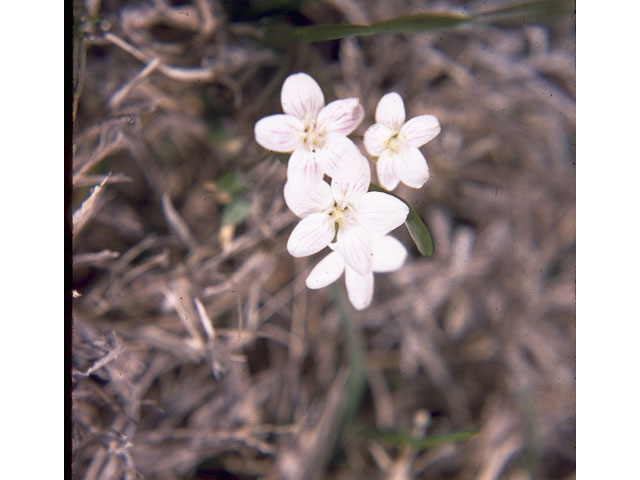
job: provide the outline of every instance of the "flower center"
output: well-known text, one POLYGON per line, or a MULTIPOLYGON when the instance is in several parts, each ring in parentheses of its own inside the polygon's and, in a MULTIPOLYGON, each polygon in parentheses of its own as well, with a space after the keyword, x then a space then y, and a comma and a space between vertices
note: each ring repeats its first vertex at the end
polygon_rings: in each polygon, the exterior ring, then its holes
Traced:
POLYGON ((340 228, 346 224, 352 223, 353 219, 353 208, 350 209, 348 204, 343 206, 339 206, 335 204, 334 208, 328 213, 332 218, 335 222, 336 230, 340 228))
POLYGON ((325 133, 324 128, 320 129, 316 124, 315 119, 305 119, 304 125, 303 140, 305 144, 309 149, 316 148, 322 148, 325 144, 325 138, 324 140, 325 133))
POLYGON ((401 139, 397 137, 401 134, 398 132, 399 133, 394 133, 388 140, 384 142, 384 146, 392 153, 398 153, 402 148, 403 143, 401 139))
POLYGON ((400 150, 401 143, 397 133, 395 135, 388 140, 387 141, 387 147, 390 151, 394 153, 398 153, 400 150))

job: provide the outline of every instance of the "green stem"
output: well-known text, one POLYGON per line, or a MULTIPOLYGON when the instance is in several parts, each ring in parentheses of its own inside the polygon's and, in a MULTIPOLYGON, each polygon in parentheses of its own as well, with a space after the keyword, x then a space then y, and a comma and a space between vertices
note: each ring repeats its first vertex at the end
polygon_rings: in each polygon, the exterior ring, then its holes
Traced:
POLYGON ((356 412, 363 398, 366 383, 365 364, 364 342, 361 334, 354 322, 348 302, 344 292, 339 286, 333 284, 332 291, 335 305, 338 309, 346 334, 346 345, 345 347, 349 361, 349 375, 345 387, 345 392, 343 408, 343 423, 349 420, 356 412))

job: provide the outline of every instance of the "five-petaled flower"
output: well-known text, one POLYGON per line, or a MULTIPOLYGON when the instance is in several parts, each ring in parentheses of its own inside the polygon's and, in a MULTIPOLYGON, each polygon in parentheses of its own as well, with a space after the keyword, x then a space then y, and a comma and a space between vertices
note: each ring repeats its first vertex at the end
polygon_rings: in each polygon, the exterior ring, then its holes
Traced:
POLYGON ((262 147, 277 152, 292 154, 288 162, 288 181, 295 182, 301 186, 309 185, 321 180, 324 174, 333 177, 341 172, 359 167, 356 163, 361 154, 356 146, 347 136, 354 131, 364 117, 364 111, 357 98, 336 100, 325 106, 323 93, 314 79, 304 72, 288 76, 284 83, 281 92, 281 102, 284 114, 277 114, 263 118, 256 123, 254 131, 256 140, 262 147))
POLYGON ((393 196, 385 193, 367 191, 370 184, 370 170, 368 164, 359 163, 362 167, 348 175, 333 176, 330 187, 325 181, 317 182, 314 186, 304 190, 299 188, 289 180, 285 185, 284 190, 285 201, 291 210, 302 219, 292 231, 287 244, 288 252, 295 257, 304 257, 318 252, 335 241, 335 247, 348 266, 361 276, 367 275, 372 272, 373 258, 372 235, 385 235, 403 223, 409 212, 409 208, 404 202, 393 196))
POLYGON ((362 276, 348 265, 339 250, 332 244, 328 245, 334 250, 321 260, 312 270, 306 280, 307 287, 311 289, 318 289, 326 286, 337 280, 344 272, 348 296, 351 303, 358 310, 362 310, 369 306, 372 300, 374 285, 374 277, 373 272, 391 272, 397 270, 403 265, 407 255, 407 251, 400 241, 388 235, 375 235, 371 237, 372 255, 372 271, 362 276))
POLYGON ((402 98, 396 92, 385 94, 378 104, 375 115, 376 123, 367 129, 364 135, 364 145, 370 155, 377 157, 377 173, 380 184, 387 190, 394 190, 400 181, 412 188, 421 188, 429 177, 429 171, 427 163, 419 148, 437 136, 441 130, 440 124, 434 115, 421 115, 413 118, 405 123, 405 110, 402 98))

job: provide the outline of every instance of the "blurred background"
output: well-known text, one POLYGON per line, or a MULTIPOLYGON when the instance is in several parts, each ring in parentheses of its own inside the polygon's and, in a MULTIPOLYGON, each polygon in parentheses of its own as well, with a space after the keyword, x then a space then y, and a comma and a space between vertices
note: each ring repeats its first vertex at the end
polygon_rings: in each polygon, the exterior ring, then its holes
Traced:
POLYGON ((368 24, 404 15, 429 12, 477 13, 514 4, 506 1, 378 1, 356 0, 281 1, 149 0, 74 0, 73 200, 72 468, 76 479, 324 479, 575 479, 575 18, 571 13, 543 18, 515 17, 503 23, 470 23, 454 29, 355 37, 313 43, 271 42, 262 35, 266 27, 349 23, 368 24), (330 288, 310 292, 304 284, 307 273, 325 253, 294 260, 284 247, 297 218, 286 207, 282 193, 287 170, 278 157, 255 144, 252 127, 264 116, 281 112, 280 89, 286 76, 302 70, 315 77, 328 100, 357 96, 366 110, 365 119, 352 137, 359 146, 381 96, 395 90, 404 98, 407 117, 435 114, 443 127, 440 135, 423 148, 432 176, 420 191, 401 186, 395 192, 411 203, 434 235, 435 255, 422 258, 403 226, 392 233, 410 250, 406 265, 395 273, 377 274, 373 304, 359 313, 347 302, 343 278, 330 288))

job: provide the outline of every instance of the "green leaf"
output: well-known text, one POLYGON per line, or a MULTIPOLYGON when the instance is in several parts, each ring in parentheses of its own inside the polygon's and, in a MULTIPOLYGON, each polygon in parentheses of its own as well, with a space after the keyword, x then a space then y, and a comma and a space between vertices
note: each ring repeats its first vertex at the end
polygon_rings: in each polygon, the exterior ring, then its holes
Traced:
POLYGON ((521 3, 498 9, 487 11, 474 15, 475 20, 504 24, 514 24, 531 23, 537 20, 566 15, 575 11, 575 1, 563 0, 541 0, 537 1, 521 3))
POLYGON ((265 34, 267 39, 278 43, 294 41, 305 42, 312 42, 338 39, 356 35, 368 35, 386 33, 405 33, 425 31, 454 27, 469 20, 471 17, 464 15, 441 13, 425 13, 399 17, 370 25, 348 24, 329 24, 300 27, 275 26, 268 28, 265 34))
POLYGON ((233 225, 235 226, 243 222, 249 214, 251 210, 251 202, 243 197, 234 197, 231 202, 224 207, 222 215, 222 225, 233 225))
POLYGON ((239 170, 234 170, 226 173, 218 179, 216 183, 220 191, 233 194, 247 189, 248 185, 248 182, 244 175, 239 170))
POLYGON ((434 249, 433 239, 428 229, 419 215, 408 202, 401 197, 393 193, 388 191, 377 185, 372 183, 369 188, 369 191, 377 191, 391 195, 403 201, 409 208, 409 213, 405 223, 411 237, 420 253, 426 257, 432 256, 434 249))
POLYGON ((441 445, 455 442, 464 441, 474 437, 478 433, 473 431, 463 431, 440 435, 429 435, 422 437, 415 437, 409 431, 395 430, 366 430, 362 433, 366 436, 374 438, 391 446, 410 446, 422 449, 430 448, 441 445))
POLYGON ((423 256, 428 257, 433 256, 434 247, 433 240, 429 230, 415 210, 410 206, 410 211, 405 223, 410 235, 419 251, 423 256))
POLYGON ((368 35, 390 33, 405 33, 426 32, 441 29, 451 29, 466 23, 480 22, 503 23, 531 23, 536 21, 564 15, 575 11, 575 2, 567 0, 540 0, 516 4, 503 8, 470 15, 447 13, 423 13, 399 17, 375 23, 370 25, 352 24, 330 24, 293 27, 286 25, 269 25, 264 32, 265 40, 272 43, 285 46, 293 42, 314 42, 332 40, 358 35, 368 35))

